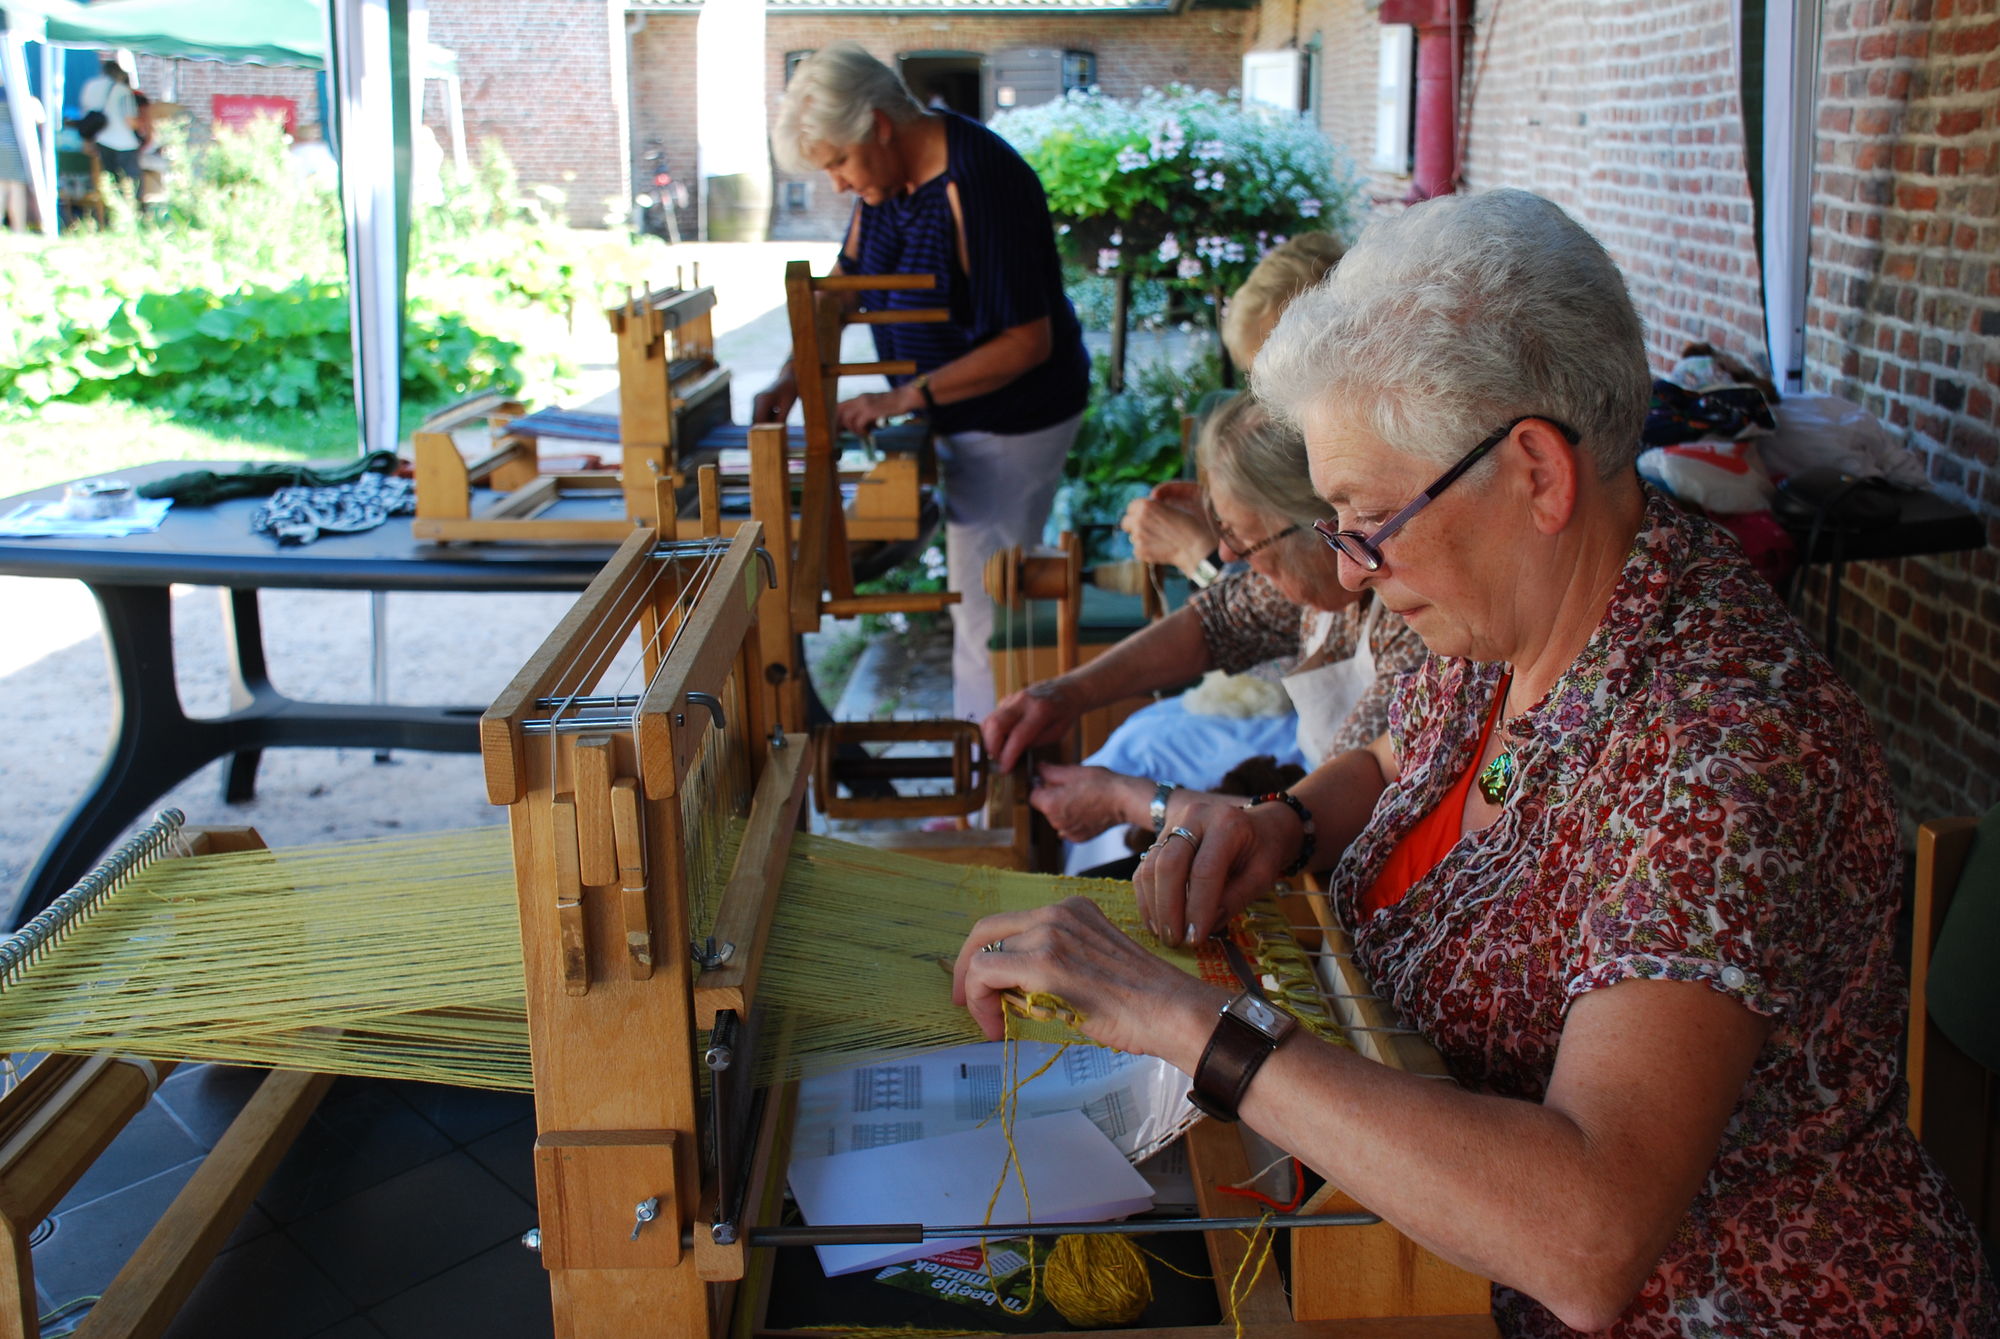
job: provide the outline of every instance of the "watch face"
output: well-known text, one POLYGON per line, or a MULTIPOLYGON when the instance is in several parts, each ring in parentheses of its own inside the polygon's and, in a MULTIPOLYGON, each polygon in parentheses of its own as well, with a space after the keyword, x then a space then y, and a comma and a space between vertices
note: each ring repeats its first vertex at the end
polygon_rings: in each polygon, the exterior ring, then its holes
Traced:
POLYGON ((1273 1040, 1281 1039, 1295 1025, 1295 1021, 1260 996, 1245 991, 1230 1001, 1226 1011, 1273 1040))

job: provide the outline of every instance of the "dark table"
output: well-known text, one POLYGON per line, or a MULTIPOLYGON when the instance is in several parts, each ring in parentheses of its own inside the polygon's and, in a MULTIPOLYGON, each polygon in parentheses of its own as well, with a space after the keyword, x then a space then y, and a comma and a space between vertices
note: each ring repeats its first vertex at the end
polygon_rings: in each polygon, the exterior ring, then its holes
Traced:
MULTIPOLYGON (((234 803, 251 797, 260 752, 267 747, 370 747, 476 753, 479 708, 307 703, 279 694, 269 681, 262 642, 257 592, 265 587, 368 591, 511 592, 581 591, 613 551, 610 545, 487 544, 443 545, 414 541, 407 517, 356 535, 328 535, 307 546, 282 548, 249 528, 260 499, 243 499, 206 508, 175 507, 153 533, 114 539, 0 538, 0 575, 78 579, 87 584, 100 606, 112 669, 112 735, 104 765, 25 880, 4 923, 15 927, 73 884, 118 834, 176 784, 217 758, 230 757, 224 797, 234 803), (226 588, 225 633, 230 640, 231 711, 219 717, 191 718, 184 713, 176 689, 169 586, 178 583, 226 588)), ((171 462, 117 471, 116 477, 138 483, 195 468, 233 469, 233 463, 171 462)), ((63 485, 0 500, 0 515, 24 500, 60 497, 63 485)))

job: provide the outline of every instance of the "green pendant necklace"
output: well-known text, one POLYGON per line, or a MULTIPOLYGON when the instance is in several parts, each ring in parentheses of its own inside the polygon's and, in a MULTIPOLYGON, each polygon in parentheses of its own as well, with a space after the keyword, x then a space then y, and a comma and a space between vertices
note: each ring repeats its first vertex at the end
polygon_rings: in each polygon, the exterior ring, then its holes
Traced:
MULTIPOLYGON (((1504 749, 1481 769, 1476 778, 1476 784, 1482 796, 1490 805, 1501 805, 1510 789, 1517 773, 1511 749, 1504 749)), ((1496 713, 1504 713, 1504 704, 1511 685, 1511 673, 1501 682, 1496 713)), ((1495 725, 1500 723, 1496 716, 1495 725)))

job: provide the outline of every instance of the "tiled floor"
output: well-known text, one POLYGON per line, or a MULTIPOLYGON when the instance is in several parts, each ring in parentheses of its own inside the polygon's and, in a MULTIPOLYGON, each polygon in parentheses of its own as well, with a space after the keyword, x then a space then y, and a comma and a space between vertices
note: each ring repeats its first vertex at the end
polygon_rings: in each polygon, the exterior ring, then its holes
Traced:
MULTIPOLYGON (((429 1339, 463 1335, 491 1339, 546 1339, 552 1332, 546 1274, 517 1239, 535 1220, 530 1152, 534 1129, 529 1097, 411 1083, 345 1079, 336 1083, 167 1333, 170 1339, 429 1339)), ((178 1070, 62 1203, 32 1255, 43 1311, 103 1289, 253 1091, 261 1073, 202 1065, 178 1070)))

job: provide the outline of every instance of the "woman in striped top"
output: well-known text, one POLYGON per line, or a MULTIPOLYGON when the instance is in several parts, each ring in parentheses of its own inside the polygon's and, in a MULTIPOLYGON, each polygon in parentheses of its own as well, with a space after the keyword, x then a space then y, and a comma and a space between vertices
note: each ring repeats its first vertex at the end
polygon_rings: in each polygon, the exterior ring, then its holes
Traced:
MULTIPOLYGON (((954 712, 977 720, 994 705, 988 645, 993 611, 981 588, 982 567, 993 552, 1039 539, 1087 398, 1090 366, 1074 311, 1066 296, 1044 192, 1032 169, 996 134, 962 115, 924 110, 894 72, 852 42, 823 49, 797 67, 773 133, 776 156, 787 170, 824 170, 835 189, 859 196, 837 268, 851 274, 931 274, 937 282, 931 291, 870 291, 855 296, 864 309, 949 307, 948 322, 872 326, 879 358, 914 362, 915 376, 893 378, 890 390, 844 399, 835 412, 840 428, 857 433, 898 414, 927 413, 936 431, 946 498, 948 585, 963 596, 954 608, 954 712)), ((756 421, 783 421, 798 395, 790 364, 753 405, 756 421)))

